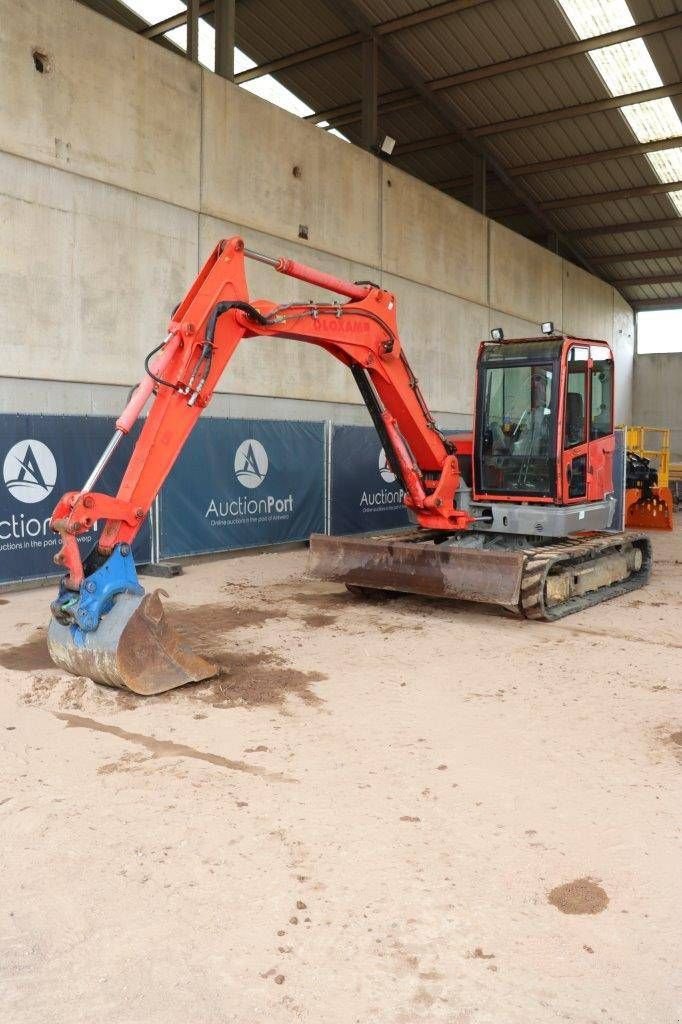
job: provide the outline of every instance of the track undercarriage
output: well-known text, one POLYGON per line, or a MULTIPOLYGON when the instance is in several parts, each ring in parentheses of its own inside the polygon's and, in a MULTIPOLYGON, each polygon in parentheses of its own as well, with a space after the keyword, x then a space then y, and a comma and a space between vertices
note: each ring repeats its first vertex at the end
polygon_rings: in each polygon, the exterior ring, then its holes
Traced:
POLYGON ((311 573, 316 577, 345 584, 353 592, 370 596, 379 590, 498 605, 530 619, 552 621, 644 586, 650 574, 652 559, 651 541, 645 534, 631 533, 598 534, 556 539, 544 539, 488 533, 447 534, 411 528, 388 534, 368 534, 338 537, 318 535, 311 536, 311 573))

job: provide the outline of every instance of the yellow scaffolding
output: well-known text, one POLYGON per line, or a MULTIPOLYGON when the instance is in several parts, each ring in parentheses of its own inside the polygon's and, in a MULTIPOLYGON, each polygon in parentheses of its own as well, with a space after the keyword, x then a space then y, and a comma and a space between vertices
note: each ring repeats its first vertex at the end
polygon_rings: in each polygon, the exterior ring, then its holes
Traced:
POLYGON ((626 449, 654 462, 657 468, 658 478, 658 487, 665 488, 669 487, 670 469, 670 429, 644 426, 628 426, 620 428, 626 430, 626 449), (651 440, 651 435, 656 435, 659 442, 658 447, 652 447, 651 440))

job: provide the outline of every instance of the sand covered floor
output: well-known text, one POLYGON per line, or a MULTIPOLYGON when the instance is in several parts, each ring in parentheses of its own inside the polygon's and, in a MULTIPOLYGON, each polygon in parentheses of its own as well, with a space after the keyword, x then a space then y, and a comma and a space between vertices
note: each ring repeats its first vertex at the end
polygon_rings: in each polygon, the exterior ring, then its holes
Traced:
POLYGON ((0 594, 0 1018, 10 1024, 289 1024, 556 1024, 674 1024, 682 1006, 681 772, 682 768, 682 527, 675 534, 655 536, 656 564, 650 587, 551 625, 518 621, 483 608, 411 598, 365 603, 336 586, 307 580, 305 550, 226 558, 187 566, 184 576, 163 582, 175 620, 195 632, 199 649, 217 657, 224 671, 216 680, 145 700, 68 676, 51 665, 44 642, 51 590, 0 594))

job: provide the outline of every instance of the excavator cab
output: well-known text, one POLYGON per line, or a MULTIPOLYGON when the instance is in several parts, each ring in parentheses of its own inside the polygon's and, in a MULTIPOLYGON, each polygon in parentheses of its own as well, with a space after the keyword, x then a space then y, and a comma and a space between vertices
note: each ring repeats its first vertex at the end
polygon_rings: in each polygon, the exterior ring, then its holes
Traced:
POLYGON ((495 346, 493 352, 484 347, 479 361, 478 396, 479 431, 475 443, 475 473, 480 495, 543 497, 553 496, 555 481, 556 432, 559 376, 546 347, 530 342, 495 346))
POLYGON ((474 502, 521 503, 542 506, 538 513, 545 534, 564 537, 565 511, 555 514, 553 510, 582 505, 577 514, 590 521, 582 528, 603 529, 610 527, 615 509, 613 490, 613 456, 615 445, 613 430, 613 356, 607 343, 573 338, 562 335, 543 336, 539 338, 481 343, 477 367, 476 422, 473 443, 473 494, 474 502))

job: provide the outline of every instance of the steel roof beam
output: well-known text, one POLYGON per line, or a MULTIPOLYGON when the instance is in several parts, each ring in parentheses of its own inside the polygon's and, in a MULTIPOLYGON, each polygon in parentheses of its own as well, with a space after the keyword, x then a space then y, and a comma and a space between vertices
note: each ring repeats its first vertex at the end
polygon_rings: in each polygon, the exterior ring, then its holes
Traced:
POLYGON ((636 156, 682 147, 682 135, 666 139, 628 145, 611 149, 585 153, 522 165, 518 165, 509 169, 510 176, 524 176, 553 171, 559 169, 579 166, 636 156))
MULTIPOLYGON (((682 94, 682 81, 671 84, 618 96, 611 96, 603 99, 487 124, 471 127, 470 132, 476 137, 484 137, 552 123, 562 120, 613 110, 632 105, 675 96, 682 94)), ((447 145, 458 141, 458 133, 447 133, 395 146, 395 155, 399 155, 447 145)), ((345 113, 331 119, 333 127, 341 128, 359 121, 359 113, 353 113, 357 104, 348 104, 336 109, 345 113)), ((380 113, 388 113, 415 105, 416 101, 408 90, 403 90, 405 97, 380 104, 380 113)), ((322 115, 308 115, 309 120, 320 120, 322 115)))
MULTIPOLYGON (((674 191, 682 190, 682 180, 667 182, 659 182, 642 186, 635 186, 606 192, 571 196, 538 202, 538 206, 543 210, 567 209, 587 205, 599 204, 612 201, 663 194, 674 191)), ((490 215, 496 217, 512 217, 524 212, 521 207, 510 207, 490 211, 490 215)))
POLYGON ((682 272, 625 278, 615 278, 611 280, 615 287, 635 287, 659 284, 666 284, 682 282, 682 272))
MULTIPOLYGON (((333 53, 359 45, 363 42, 364 37, 362 33, 356 32, 314 46, 241 72, 235 76, 235 83, 242 84, 263 77, 333 53)), ((361 116, 359 112, 358 121, 361 116)))
POLYGON ((608 254, 589 257, 590 262, 596 264, 610 264, 632 262, 643 260, 661 259, 668 258, 682 258, 682 247, 654 250, 643 250, 626 253, 608 254))
POLYGON ((473 133, 482 137, 553 123, 560 120, 595 114, 637 104, 675 96, 682 94, 682 81, 667 85, 606 98, 506 120, 472 128, 473 133))
MULTIPOLYGON (((140 34, 147 38, 153 39, 163 35, 167 32, 186 24, 187 20, 187 10, 169 17, 155 24, 140 30, 140 34)), ((200 17, 213 12, 214 6, 214 0, 210 0, 199 4, 198 14, 200 17)))
POLYGON ((567 229, 564 234, 573 239, 577 239, 617 234, 673 228, 682 228, 682 216, 672 217, 596 226, 577 229, 567 229))
MULTIPOLYGON (((354 32, 315 46, 267 62, 239 74, 234 80, 239 84, 298 65, 328 54, 360 44, 364 37, 364 33, 354 32)), ((447 1, 414 13, 391 19, 373 26, 373 33, 380 37, 433 20, 487 3, 492 0, 445 0, 447 1)))
POLYGON ((432 90, 440 90, 531 67, 583 54, 590 51, 682 27, 682 13, 677 13, 599 35, 574 41, 544 50, 447 76, 429 82, 427 87, 432 90))
POLYGON ((682 309, 682 295, 670 297, 644 300, 628 300, 635 311, 639 312, 663 309, 682 309))
MULTIPOLYGON (((682 12, 585 39, 578 39, 566 44, 499 62, 426 82, 423 87, 430 92, 440 91, 558 60, 583 54, 592 50, 668 31, 682 27, 682 12)), ((352 105, 334 108, 309 116, 311 120, 332 120, 336 117, 358 113, 360 108, 357 102, 352 105)), ((394 90, 381 96, 379 101, 388 102, 402 98, 405 90, 394 90)), ((374 26, 369 25, 368 32, 376 31, 374 26)), ((419 97, 415 96, 414 101, 419 103, 419 97)))
MULTIPOLYGON (((239 84, 256 79, 319 57, 360 44, 363 38, 362 34, 355 32, 268 62, 240 73, 234 80, 239 84)), ((445 2, 418 12, 391 19, 375 26, 374 30, 377 35, 385 35, 398 31, 487 3, 492 0, 445 0, 445 2)), ((147 38, 154 39, 177 27, 184 25, 187 20, 187 11, 182 11, 142 30, 139 33, 147 38)), ((215 0, 207 0, 200 4, 199 15, 203 16, 214 13, 215 0)))
MULTIPOLYGON (((644 143, 639 143, 607 150, 603 150, 513 167, 507 168, 510 177, 523 177, 564 168, 568 168, 646 154, 650 152, 661 151, 682 147, 682 136, 676 136, 671 138, 644 143)), ((463 188, 472 181, 471 176, 461 176, 434 183, 436 187, 445 190, 463 188)))

